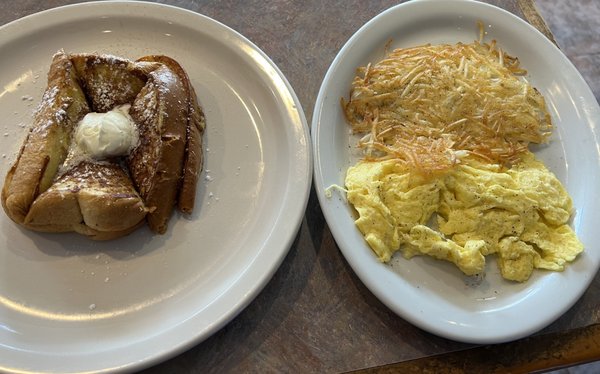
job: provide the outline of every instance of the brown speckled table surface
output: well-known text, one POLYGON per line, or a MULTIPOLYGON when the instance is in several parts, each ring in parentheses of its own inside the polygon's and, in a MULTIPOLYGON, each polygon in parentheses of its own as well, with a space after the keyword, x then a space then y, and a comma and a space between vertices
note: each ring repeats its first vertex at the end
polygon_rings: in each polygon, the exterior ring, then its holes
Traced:
MULTIPOLYGON (((326 223, 313 190, 302 225, 290 251, 280 268, 258 297, 236 318, 210 338, 178 356, 147 370, 147 373, 180 372, 331 372, 342 372, 390 364, 457 351, 477 352, 472 346, 437 337, 409 324, 382 304, 358 279, 341 254, 326 223)), ((300 100, 309 123, 322 78, 336 54, 349 37, 364 23, 382 11, 398 3, 390 0, 300 1, 279 0, 223 1, 201 0, 165 0, 160 2, 186 8, 209 16, 233 28, 247 37, 272 58, 291 83, 300 100)), ((600 3, 596 0, 559 1, 539 0, 536 5, 558 44, 580 71, 598 99, 600 95, 600 3)), ((533 352, 548 337, 557 342, 566 334, 576 335, 580 331, 600 343, 600 334, 594 324, 600 323, 600 274, 596 276, 590 287, 578 302, 563 316, 535 336, 541 338, 507 344, 504 353, 519 348, 533 352)), ((1 0, 0 25, 45 9, 78 2, 69 0, 33 0, 15 1, 1 0)), ((488 1, 525 18, 518 0, 488 1)), ((548 368, 582 361, 565 359, 546 362, 548 368)), ((600 359, 600 350, 597 344, 586 359, 600 359)), ((562 345, 547 347, 551 355, 561 354, 562 345)))

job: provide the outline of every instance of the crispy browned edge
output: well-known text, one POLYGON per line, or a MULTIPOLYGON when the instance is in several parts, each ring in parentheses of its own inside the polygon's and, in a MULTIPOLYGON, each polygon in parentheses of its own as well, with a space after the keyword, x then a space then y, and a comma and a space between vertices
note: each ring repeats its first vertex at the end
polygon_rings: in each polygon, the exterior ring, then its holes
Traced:
POLYGON ((180 78, 184 85, 188 98, 188 120, 186 132, 185 159, 182 174, 181 184, 178 190, 177 204, 180 211, 188 214, 192 213, 195 204, 196 192, 198 177, 203 167, 202 138, 205 128, 205 117, 197 98, 194 88, 191 83, 188 75, 181 65, 175 60, 167 56, 161 55, 148 55, 137 60, 141 61, 158 62, 166 65, 174 71, 180 78))
POLYGON ((104 241, 116 239, 127 235, 131 233, 146 223, 144 218, 136 224, 126 229, 118 231, 101 231, 93 229, 83 224, 74 227, 70 230, 57 230, 56 227, 50 227, 46 228, 39 226, 35 227, 35 231, 41 232, 54 233, 58 233, 75 232, 84 235, 93 240, 98 241, 104 241))

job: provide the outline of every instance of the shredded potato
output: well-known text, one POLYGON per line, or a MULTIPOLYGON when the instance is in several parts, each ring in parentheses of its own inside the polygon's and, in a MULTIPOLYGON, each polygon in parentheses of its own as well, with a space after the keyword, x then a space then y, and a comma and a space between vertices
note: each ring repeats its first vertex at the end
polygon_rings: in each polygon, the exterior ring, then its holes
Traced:
POLYGON ((479 40, 470 44, 440 45, 429 45, 394 50, 382 61, 359 68, 353 81, 349 99, 341 102, 345 115, 355 134, 365 134, 358 145, 364 149, 366 160, 396 159, 421 172, 428 173, 449 170, 462 156, 473 155, 485 161, 508 165, 518 162, 521 154, 527 150, 529 143, 545 143, 548 139, 552 125, 542 95, 524 79, 526 71, 519 67, 519 61, 500 50, 494 41, 483 44, 481 32, 479 40))

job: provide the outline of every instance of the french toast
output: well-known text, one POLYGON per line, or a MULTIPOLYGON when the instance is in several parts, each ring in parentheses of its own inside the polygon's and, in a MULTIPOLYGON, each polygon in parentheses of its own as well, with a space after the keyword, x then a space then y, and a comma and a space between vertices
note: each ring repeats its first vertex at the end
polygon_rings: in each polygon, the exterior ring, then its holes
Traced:
POLYGON ((154 64, 138 64, 130 60, 110 55, 82 54, 71 54, 70 58, 76 70, 79 81, 93 112, 106 112, 116 106, 133 102, 147 81, 147 74, 158 66, 154 64))
POLYGON ((131 177, 140 194, 148 206, 153 208, 146 218, 149 226, 154 232, 162 233, 166 231, 169 219, 175 205, 182 175, 185 156, 186 130, 188 119, 187 97, 181 79, 167 66, 162 65, 149 74, 148 81, 130 108, 130 114, 138 128, 140 136, 140 144, 130 155, 128 162, 131 177))
POLYGON ((2 192, 2 204, 7 215, 15 222, 23 224, 32 203, 38 195, 48 189, 53 182, 59 168, 66 158, 70 142, 71 133, 76 124, 90 111, 83 92, 78 82, 77 74, 71 61, 65 53, 61 51, 54 55, 48 76, 48 85, 33 119, 34 125, 30 130, 15 162, 7 174, 2 192))
POLYGON ((181 185, 177 199, 179 210, 188 214, 192 212, 195 203, 196 187, 199 173, 202 169, 203 164, 202 145, 202 136, 205 129, 205 116, 198 102, 195 91, 185 70, 180 66, 178 62, 168 56, 160 55, 151 55, 139 59, 138 61, 153 62, 161 63, 169 67, 179 78, 183 85, 184 92, 188 102, 188 109, 185 146, 185 156, 182 173, 181 185))
POLYGON ((157 233, 165 233, 175 205, 185 214, 193 210, 197 179, 202 167, 202 135, 204 128, 204 118, 188 76, 176 61, 166 56, 147 56, 135 62, 110 55, 84 54, 67 54, 59 50, 53 59, 48 78, 48 88, 34 118, 34 124, 23 145, 16 161, 7 174, 2 192, 2 205, 11 219, 29 229, 45 232, 63 232, 74 231, 96 240, 112 239, 128 234, 147 221, 151 230, 157 233), (89 112, 107 112, 122 104, 130 104, 129 114, 139 134, 139 141, 126 155, 99 160, 87 157, 80 160, 71 156, 75 142, 73 134, 80 120, 89 112))
POLYGON ((83 161, 62 175, 45 191, 38 196, 33 203, 24 222, 25 226, 37 231, 50 232, 67 232, 74 231, 91 237, 97 240, 105 240, 120 237, 132 231, 143 224, 147 209, 124 169, 117 162, 97 163, 83 161))

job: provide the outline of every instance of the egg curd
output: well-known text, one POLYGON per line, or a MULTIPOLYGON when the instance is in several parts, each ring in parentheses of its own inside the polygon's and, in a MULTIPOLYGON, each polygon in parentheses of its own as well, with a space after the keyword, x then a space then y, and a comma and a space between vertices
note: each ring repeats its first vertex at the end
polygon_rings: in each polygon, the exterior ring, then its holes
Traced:
POLYGON ((396 160, 362 161, 348 169, 345 182, 348 200, 358 212, 357 226, 381 262, 388 262, 397 250, 407 259, 417 255, 425 255, 452 262, 466 275, 484 274, 486 255, 496 254, 501 274, 506 279, 522 282, 527 280, 535 269, 562 271, 567 263, 574 260, 584 247, 568 224, 573 210, 571 198, 556 177, 528 151, 519 163, 510 168, 497 164, 485 163, 471 157, 465 157, 451 169, 433 176, 414 172, 409 166, 396 160))

